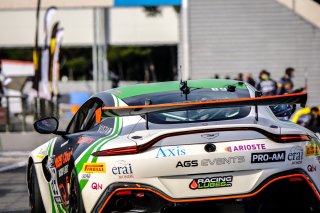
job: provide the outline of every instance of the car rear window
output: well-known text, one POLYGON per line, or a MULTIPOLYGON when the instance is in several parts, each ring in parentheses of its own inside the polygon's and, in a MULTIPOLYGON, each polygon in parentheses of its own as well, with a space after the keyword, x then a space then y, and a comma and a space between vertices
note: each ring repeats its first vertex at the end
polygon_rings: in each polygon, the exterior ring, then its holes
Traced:
MULTIPOLYGON (((238 89, 234 92, 230 92, 223 88, 201 89, 194 88, 196 89, 191 89, 191 93, 186 96, 182 94, 180 90, 175 91, 155 93, 147 94, 126 98, 123 101, 127 103, 130 106, 145 105, 146 100, 152 104, 163 104, 195 101, 222 100, 250 97, 248 89, 238 89)), ((227 120, 243 118, 249 115, 251 107, 247 107, 239 107, 217 108, 203 109, 185 110, 170 112, 152 113, 148 114, 149 122, 159 124, 182 123, 212 121, 227 120)))

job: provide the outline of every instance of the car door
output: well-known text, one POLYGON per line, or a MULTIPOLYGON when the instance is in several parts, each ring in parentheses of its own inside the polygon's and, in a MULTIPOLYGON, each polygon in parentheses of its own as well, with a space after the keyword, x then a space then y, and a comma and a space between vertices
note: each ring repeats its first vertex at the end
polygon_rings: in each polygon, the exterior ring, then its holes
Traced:
POLYGON ((54 143, 51 155, 47 157, 49 158, 49 166, 51 173, 51 177, 50 185, 54 200, 58 203, 64 204, 65 206, 68 205, 68 200, 69 194, 68 189, 69 179, 69 175, 71 171, 70 164, 70 160, 74 159, 75 160, 81 152, 87 148, 93 142, 98 139, 99 135, 94 134, 87 131, 88 130, 96 125, 97 126, 96 111, 102 107, 103 103, 99 98, 94 97, 90 99, 81 106, 70 122, 66 130, 67 135, 59 136, 54 143), (74 153, 78 153, 77 155, 74 153))

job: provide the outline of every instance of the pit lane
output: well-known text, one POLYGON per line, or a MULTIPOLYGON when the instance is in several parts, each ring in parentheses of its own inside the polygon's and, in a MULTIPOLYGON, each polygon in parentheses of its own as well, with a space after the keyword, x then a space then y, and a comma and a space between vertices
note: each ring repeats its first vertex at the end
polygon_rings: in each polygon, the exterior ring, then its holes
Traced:
POLYGON ((6 171, 0 173, 0 212, 17 213, 21 213, 30 212, 28 197, 27 187, 25 179, 26 171, 26 166, 20 167, 13 170, 6 171))
POLYGON ((17 213, 21 213, 30 212, 28 196, 26 180, 26 168, 27 162, 28 152, 24 151, 15 152, 0 152, 0 212, 17 213))

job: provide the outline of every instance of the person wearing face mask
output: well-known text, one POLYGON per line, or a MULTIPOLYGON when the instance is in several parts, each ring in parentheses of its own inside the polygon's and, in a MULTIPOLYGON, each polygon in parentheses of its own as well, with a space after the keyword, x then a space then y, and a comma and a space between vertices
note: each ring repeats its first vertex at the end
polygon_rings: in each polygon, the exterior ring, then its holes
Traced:
POLYGON ((268 71, 264 70, 262 70, 259 75, 259 80, 260 80, 258 84, 257 85, 257 90, 261 91, 264 96, 266 96, 275 95, 277 90, 277 83, 272 78, 271 80, 270 73, 268 71))

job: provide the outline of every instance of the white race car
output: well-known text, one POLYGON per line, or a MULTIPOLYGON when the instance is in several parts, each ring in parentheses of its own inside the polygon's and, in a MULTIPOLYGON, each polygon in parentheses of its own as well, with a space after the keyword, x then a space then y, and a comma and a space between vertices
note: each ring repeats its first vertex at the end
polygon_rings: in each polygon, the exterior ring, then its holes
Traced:
POLYGON ((33 151, 30 155, 27 173, 27 180, 32 212, 206 212, 320 212, 320 140, 314 133, 289 121, 281 120, 274 116, 289 116, 293 110, 288 105, 306 103, 307 93, 302 93, 261 97, 261 93, 246 83, 230 80, 192 80, 181 82, 168 82, 134 85, 110 90, 96 94, 83 104, 73 118, 65 131, 58 130, 58 119, 51 117, 42 119, 33 124, 38 133, 51 133, 59 135, 33 151), (285 103, 288 107, 277 107, 285 103))

